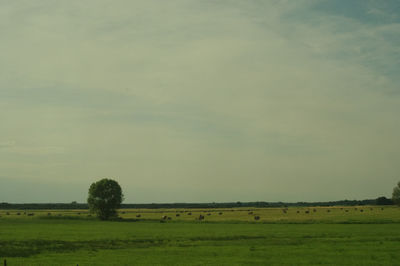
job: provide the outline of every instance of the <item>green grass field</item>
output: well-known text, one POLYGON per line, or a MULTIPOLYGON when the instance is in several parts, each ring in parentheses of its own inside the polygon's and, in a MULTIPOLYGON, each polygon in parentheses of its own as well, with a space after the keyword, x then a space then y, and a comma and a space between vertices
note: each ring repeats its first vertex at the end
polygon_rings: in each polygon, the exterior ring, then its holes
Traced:
POLYGON ((252 209, 170 210, 121 210, 122 221, 99 221, 90 216, 84 211, 30 211, 25 214, 21 211, 10 211, 0 210, 0 255, 1 263, 5 257, 9 266, 18 265, 253 265, 400 265, 400 208, 368 206, 359 207, 303 208, 282 209, 278 208, 252 209), (197 220, 200 214, 206 218, 202 221, 197 220), (260 220, 255 220, 254 216, 260 216, 260 220), (27 215, 34 212, 33 216, 27 215))

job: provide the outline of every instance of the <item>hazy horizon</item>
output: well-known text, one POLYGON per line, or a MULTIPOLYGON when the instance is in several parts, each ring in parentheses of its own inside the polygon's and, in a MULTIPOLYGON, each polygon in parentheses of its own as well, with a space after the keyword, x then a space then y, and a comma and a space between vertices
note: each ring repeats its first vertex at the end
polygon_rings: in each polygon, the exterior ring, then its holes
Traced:
POLYGON ((90 184, 102 178, 114 178, 122 186, 126 203, 272 201, 292 202, 367 199, 390 195, 400 178, 400 2, 393 0, 316 1, 312 0, 284 1, 189 0, 149 1, 108 0, 66 1, 22 1, 0 1, 0 202, 85 202, 90 184))

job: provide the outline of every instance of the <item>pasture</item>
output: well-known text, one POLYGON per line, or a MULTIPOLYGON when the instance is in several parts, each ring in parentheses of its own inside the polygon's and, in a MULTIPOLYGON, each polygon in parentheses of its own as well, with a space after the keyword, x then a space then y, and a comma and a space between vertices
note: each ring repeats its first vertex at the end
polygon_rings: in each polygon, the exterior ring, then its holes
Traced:
POLYGON ((350 207, 283 208, 193 209, 132 209, 120 210, 121 221, 99 221, 89 216, 87 211, 77 210, 66 211, 62 210, 51 211, 45 210, 36 211, 0 210, 0 256, 1 262, 6 258, 9 266, 17 265, 203 265, 395 265, 400 263, 400 207, 355 206, 350 207), (201 214, 205 219, 199 220, 201 214))

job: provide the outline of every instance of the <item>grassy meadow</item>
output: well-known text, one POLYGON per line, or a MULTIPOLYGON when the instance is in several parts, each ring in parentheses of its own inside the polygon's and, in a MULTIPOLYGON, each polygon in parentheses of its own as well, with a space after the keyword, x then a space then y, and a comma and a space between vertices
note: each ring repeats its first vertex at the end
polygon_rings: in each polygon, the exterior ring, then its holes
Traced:
POLYGON ((170 265, 367 265, 398 265, 400 261, 400 207, 357 206, 353 207, 279 208, 197 209, 132 209, 120 210, 121 221, 99 221, 89 215, 87 211, 77 210, 38 210, 25 212, 18 210, 0 210, 0 260, 7 259, 7 265, 170 265), (204 216, 204 220, 198 220, 200 215, 204 216))

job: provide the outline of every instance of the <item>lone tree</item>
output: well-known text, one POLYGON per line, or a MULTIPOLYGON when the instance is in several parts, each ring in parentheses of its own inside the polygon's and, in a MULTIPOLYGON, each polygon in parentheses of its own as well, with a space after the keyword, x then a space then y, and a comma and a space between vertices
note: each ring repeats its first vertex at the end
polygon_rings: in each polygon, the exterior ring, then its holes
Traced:
POLYGON ((392 199, 394 203, 400 205, 400 181, 395 188, 393 190, 392 199))
POLYGON ((119 184, 115 181, 111 179, 104 178, 94 183, 92 183, 89 189, 88 197, 87 201, 91 212, 96 214, 101 220, 106 220, 117 217, 117 210, 120 206, 123 200, 122 190, 119 184))

